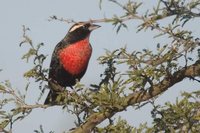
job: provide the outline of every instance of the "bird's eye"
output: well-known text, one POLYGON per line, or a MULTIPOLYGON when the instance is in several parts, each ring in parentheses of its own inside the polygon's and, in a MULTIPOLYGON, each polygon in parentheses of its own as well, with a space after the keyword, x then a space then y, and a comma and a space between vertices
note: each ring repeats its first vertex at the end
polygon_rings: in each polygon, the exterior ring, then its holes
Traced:
POLYGON ((82 29, 86 29, 86 26, 85 25, 81 26, 84 28, 82 29))
POLYGON ((88 24, 83 25, 83 29, 89 30, 88 29, 90 26, 89 22, 88 24))
POLYGON ((87 25, 83 25, 83 29, 88 29, 88 26, 87 25))

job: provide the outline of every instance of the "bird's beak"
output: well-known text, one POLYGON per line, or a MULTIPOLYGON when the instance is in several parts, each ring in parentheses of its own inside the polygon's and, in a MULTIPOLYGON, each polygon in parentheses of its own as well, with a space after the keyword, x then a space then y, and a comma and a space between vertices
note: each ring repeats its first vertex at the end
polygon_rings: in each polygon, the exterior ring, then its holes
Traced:
POLYGON ((89 28, 87 28, 91 31, 95 30, 96 29, 102 27, 100 26, 95 24, 91 24, 89 28))

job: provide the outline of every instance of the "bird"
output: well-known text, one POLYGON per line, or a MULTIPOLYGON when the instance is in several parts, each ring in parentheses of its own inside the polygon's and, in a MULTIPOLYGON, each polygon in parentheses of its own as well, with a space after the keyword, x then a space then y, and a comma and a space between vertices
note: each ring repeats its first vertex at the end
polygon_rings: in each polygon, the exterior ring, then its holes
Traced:
POLYGON ((89 41, 90 33, 94 30, 102 26, 100 26, 90 22, 76 22, 68 31, 68 32, 62 40, 56 45, 52 54, 49 70, 48 81, 48 85, 50 89, 49 93, 44 103, 45 104, 53 104, 55 103, 59 93, 62 92, 62 89, 56 89, 53 84, 56 84, 62 88, 71 87, 75 85, 77 81, 81 81, 80 80, 84 75, 87 69, 88 65, 92 52, 92 47, 89 41))

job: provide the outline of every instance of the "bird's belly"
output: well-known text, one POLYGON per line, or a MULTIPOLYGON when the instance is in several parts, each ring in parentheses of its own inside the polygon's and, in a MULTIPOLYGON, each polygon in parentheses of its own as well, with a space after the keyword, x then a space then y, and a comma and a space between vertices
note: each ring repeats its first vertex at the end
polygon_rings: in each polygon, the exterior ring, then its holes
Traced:
POLYGON ((63 66, 63 67, 66 71, 72 75, 78 75, 85 71, 87 68, 89 62, 90 56, 91 58, 92 49, 89 45, 87 46, 78 47, 78 46, 79 45, 75 46, 72 45, 68 47, 59 52, 59 56, 60 62, 63 66))

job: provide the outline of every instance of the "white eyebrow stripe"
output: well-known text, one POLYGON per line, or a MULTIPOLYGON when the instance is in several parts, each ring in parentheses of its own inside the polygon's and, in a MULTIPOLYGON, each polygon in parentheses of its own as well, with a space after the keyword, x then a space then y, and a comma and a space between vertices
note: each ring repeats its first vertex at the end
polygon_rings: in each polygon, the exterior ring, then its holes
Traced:
POLYGON ((70 32, 71 32, 83 26, 84 24, 85 23, 79 24, 81 23, 78 24, 73 26, 69 31, 70 32))

